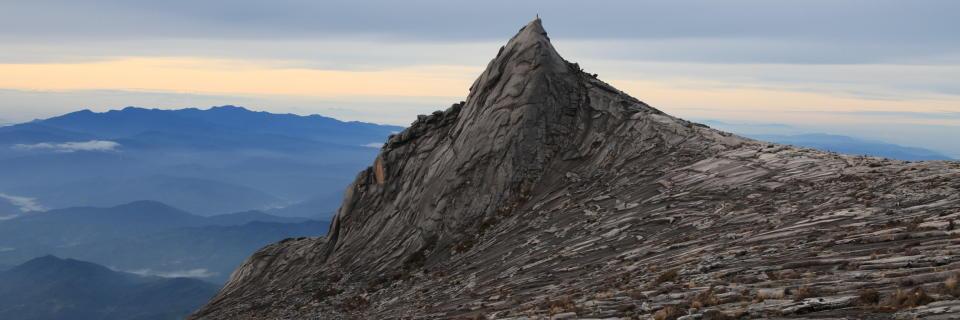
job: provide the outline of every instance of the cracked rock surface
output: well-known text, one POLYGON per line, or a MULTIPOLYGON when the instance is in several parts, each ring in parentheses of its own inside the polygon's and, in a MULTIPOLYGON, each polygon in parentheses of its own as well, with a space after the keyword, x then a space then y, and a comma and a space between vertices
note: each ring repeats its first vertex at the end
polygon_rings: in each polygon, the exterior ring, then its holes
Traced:
POLYGON ((419 119, 406 130, 390 138, 371 167, 360 173, 348 190, 327 237, 291 239, 266 247, 249 258, 214 299, 191 317, 195 319, 384 319, 516 318, 547 319, 601 318, 712 319, 762 318, 955 319, 960 311, 960 229, 960 164, 953 162, 909 162, 836 154, 750 140, 673 117, 621 92, 558 56, 538 19, 514 36, 474 83, 466 100, 419 119))

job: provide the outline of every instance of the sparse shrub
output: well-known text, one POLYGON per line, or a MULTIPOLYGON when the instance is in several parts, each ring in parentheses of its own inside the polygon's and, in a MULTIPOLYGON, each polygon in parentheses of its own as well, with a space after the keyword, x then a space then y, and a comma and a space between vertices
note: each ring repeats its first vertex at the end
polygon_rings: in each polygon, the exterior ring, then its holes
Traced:
POLYGON ((469 250, 473 247, 474 243, 474 239, 466 239, 464 240, 459 242, 455 245, 453 249, 455 253, 461 253, 465 252, 469 250))
POLYGON ((888 307, 895 309, 911 308, 927 304, 933 301, 933 298, 926 294, 924 290, 918 287, 911 290, 905 290, 899 289, 889 297, 884 304, 888 307))
POLYGON ((917 283, 914 280, 914 279, 908 277, 904 277, 899 279, 899 285, 903 287, 908 287, 913 286, 917 283))
POLYGON ((786 294, 785 290, 778 288, 761 288, 756 291, 756 298, 762 301, 766 299, 784 299, 786 294))
POLYGON ((678 273, 676 269, 672 269, 664 272, 659 275, 658 276, 655 280, 654 284, 657 285, 667 282, 671 282, 675 281, 678 277, 678 273))
POLYGON ((633 289, 628 292, 628 296, 634 300, 645 300, 647 299, 646 295, 644 295, 642 291, 638 289, 633 289))
POLYGON ((780 274, 775 272, 769 271, 765 271, 767 272, 764 272, 769 279, 772 280, 780 280, 780 274))
POLYGON ((624 313, 631 313, 636 309, 636 305, 632 304, 623 304, 616 307, 617 311, 624 313))
POLYGON ((314 292, 314 299, 321 301, 326 300, 328 297, 336 295, 342 292, 343 291, 332 287, 324 287, 314 292))
POLYGON ((683 315, 681 309, 675 306, 668 305, 654 313, 654 320, 674 320, 678 318, 683 315))
POLYGON ((367 281, 366 291, 368 292, 372 292, 377 291, 382 288, 383 288, 386 283, 388 282, 388 278, 382 276, 378 276, 367 281))
POLYGON ((880 301, 880 295, 876 290, 872 289, 865 289, 860 291, 859 296, 859 303, 866 305, 877 305, 880 301))
POLYGON ((352 296, 344 300, 340 305, 340 309, 349 312, 355 311, 359 311, 367 308, 369 302, 367 298, 360 295, 355 295, 357 296, 352 296))
POLYGON ((482 221, 478 228, 478 231, 481 235, 486 233, 486 231, 495 226, 499 221, 500 220, 495 217, 490 217, 492 218, 487 218, 482 221))
POLYGON ((737 275, 733 277, 733 282, 744 284, 750 284, 757 283, 763 281, 759 276, 746 274, 744 275, 737 275))
POLYGON ((708 310, 703 313, 701 320, 731 320, 735 319, 735 318, 723 312, 716 310, 708 310))
POLYGON ((690 303, 691 307, 699 309, 706 307, 715 305, 719 304, 719 300, 714 291, 714 287, 710 287, 709 289, 698 293, 694 296, 690 303))
POLYGON ((951 295, 955 297, 960 297, 960 275, 956 274, 953 274, 944 281, 945 293, 951 295))
POLYGON ((566 295, 562 295, 556 299, 551 299, 546 301, 547 308, 550 315, 553 315, 566 312, 576 312, 576 306, 571 297, 566 295))
POLYGON ((797 279, 801 278, 801 274, 795 270, 791 269, 789 270, 784 270, 780 272, 780 279, 797 279))
POLYGON ((485 320, 487 319, 485 315, 483 313, 477 312, 478 313, 474 313, 470 314, 457 318, 459 320, 485 320))
POLYGON ((613 292, 608 290, 607 291, 603 291, 595 293, 594 298, 594 299, 598 300, 602 300, 607 299, 613 296, 613 292))
POLYGON ((796 301, 799 301, 804 299, 816 297, 820 295, 817 289, 809 286, 801 286, 794 291, 793 294, 796 301))
POLYGON ((924 221, 924 217, 915 217, 915 218, 909 221, 905 222, 906 226, 906 230, 910 232, 920 231, 922 229, 920 226, 924 221))

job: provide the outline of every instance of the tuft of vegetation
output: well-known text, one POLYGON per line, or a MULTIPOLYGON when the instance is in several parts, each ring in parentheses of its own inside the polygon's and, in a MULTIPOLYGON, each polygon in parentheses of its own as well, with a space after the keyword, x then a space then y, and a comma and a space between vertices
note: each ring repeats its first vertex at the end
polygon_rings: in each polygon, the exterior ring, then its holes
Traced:
POLYGON ((469 238, 462 241, 461 241, 454 245, 453 251, 458 254, 463 253, 468 251, 473 247, 475 243, 474 239, 470 238, 469 238))
POLYGON ((950 295, 954 297, 960 297, 960 274, 953 274, 944 281, 944 288, 945 293, 950 295))
POLYGON ((662 273, 655 279, 654 284, 654 285, 658 285, 667 282, 675 282, 679 275, 677 270, 675 269, 671 269, 662 273))
POLYGON ((892 308, 896 310, 916 307, 927 304, 934 301, 934 299, 928 295, 922 288, 918 287, 911 290, 905 290, 899 289, 894 293, 888 297, 884 304, 884 306, 892 308))
POLYGON ((499 223, 499 219, 495 217, 490 217, 492 218, 487 218, 482 221, 478 228, 478 234, 482 235, 486 233, 489 229, 493 228, 495 225, 499 223))
POLYGON ((324 301, 329 297, 337 295, 343 292, 342 290, 329 286, 320 289, 314 292, 314 299, 318 301, 324 301))
POLYGON ((407 258, 405 262, 405 266, 413 269, 422 268, 426 260, 425 250, 419 250, 407 258))
POLYGON ((700 309, 711 306, 720 304, 719 298, 716 295, 713 287, 708 288, 710 289, 698 293, 691 299, 690 306, 693 308, 700 309))
MULTIPOLYGON (((755 297, 761 302, 767 299, 785 299, 785 290, 774 288, 769 289, 763 288, 759 288, 761 289, 757 289, 755 297)), ((744 294, 744 296, 748 296, 750 294, 744 294)))
POLYGON ((637 289, 632 289, 627 293, 630 298, 634 300, 638 300, 642 301, 647 299, 647 297, 641 290, 637 289))
POLYGON ((865 305, 877 305, 880 301, 880 294, 874 289, 865 289, 860 291, 858 300, 860 304, 865 305))
POLYGON ((552 315, 568 312, 576 312, 576 306, 571 297, 567 295, 557 297, 556 299, 550 299, 546 301, 546 308, 551 316, 552 315))
POLYGON ((682 316, 683 316, 683 312, 678 306, 668 305, 654 313, 654 320, 675 320, 682 316))
POLYGON ((906 230, 909 232, 914 232, 923 230, 924 229, 920 226, 924 222, 924 218, 920 216, 919 216, 909 221, 903 222, 906 226, 906 230))
POLYGON ((795 301, 800 301, 804 299, 820 296, 820 294, 817 289, 809 286, 802 286, 793 291, 795 301))
POLYGON ((739 317, 731 316, 721 311, 715 310, 708 310, 703 313, 701 320, 733 320, 739 317))
POLYGON ((347 312, 352 312, 361 311, 365 309, 369 306, 369 302, 367 298, 361 295, 357 295, 346 298, 339 305, 340 309, 347 312))

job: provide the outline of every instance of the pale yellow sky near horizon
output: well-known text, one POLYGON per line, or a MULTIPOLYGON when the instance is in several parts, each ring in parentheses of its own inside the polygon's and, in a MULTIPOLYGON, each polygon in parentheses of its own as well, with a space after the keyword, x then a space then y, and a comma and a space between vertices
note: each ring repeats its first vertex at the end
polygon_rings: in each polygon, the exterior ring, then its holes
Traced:
MULTIPOLYGON (((40 63, 0 64, 0 89, 36 91, 120 90, 200 94, 285 96, 342 99, 360 98, 369 99, 396 97, 448 97, 456 102, 467 95, 469 87, 482 70, 482 66, 426 65, 370 70, 328 70, 302 67, 292 62, 177 57, 138 57, 74 63, 40 63)), ((664 106, 703 118, 728 117, 733 114, 746 121, 771 121, 766 113, 775 112, 795 112, 794 121, 826 123, 840 120, 824 112, 948 112, 957 108, 958 102, 955 96, 933 95, 902 100, 866 98, 840 92, 807 91, 757 85, 724 83, 708 79, 660 79, 628 78, 620 74, 611 79, 600 78, 653 106, 664 106)), ((960 125, 958 119, 912 119, 919 124, 960 125)))

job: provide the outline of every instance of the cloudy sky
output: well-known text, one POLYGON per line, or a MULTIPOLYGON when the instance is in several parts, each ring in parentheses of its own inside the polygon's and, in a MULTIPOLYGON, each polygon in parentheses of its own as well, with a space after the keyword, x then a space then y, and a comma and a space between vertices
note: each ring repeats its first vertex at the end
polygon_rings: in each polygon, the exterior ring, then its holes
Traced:
POLYGON ((693 120, 711 119, 737 123, 775 123, 817 132, 838 133, 930 148, 960 157, 960 144, 945 138, 960 135, 960 1, 849 1, 839 0, 821 1, 450 1, 174 0, 158 1, 118 0, 0 1, 0 122, 20 122, 80 109, 107 110, 131 105, 164 108, 198 107, 229 104, 242 105, 252 109, 305 114, 317 113, 342 118, 405 125, 419 114, 442 108, 465 97, 469 85, 505 41, 539 12, 560 54, 623 90, 670 113, 693 120))

